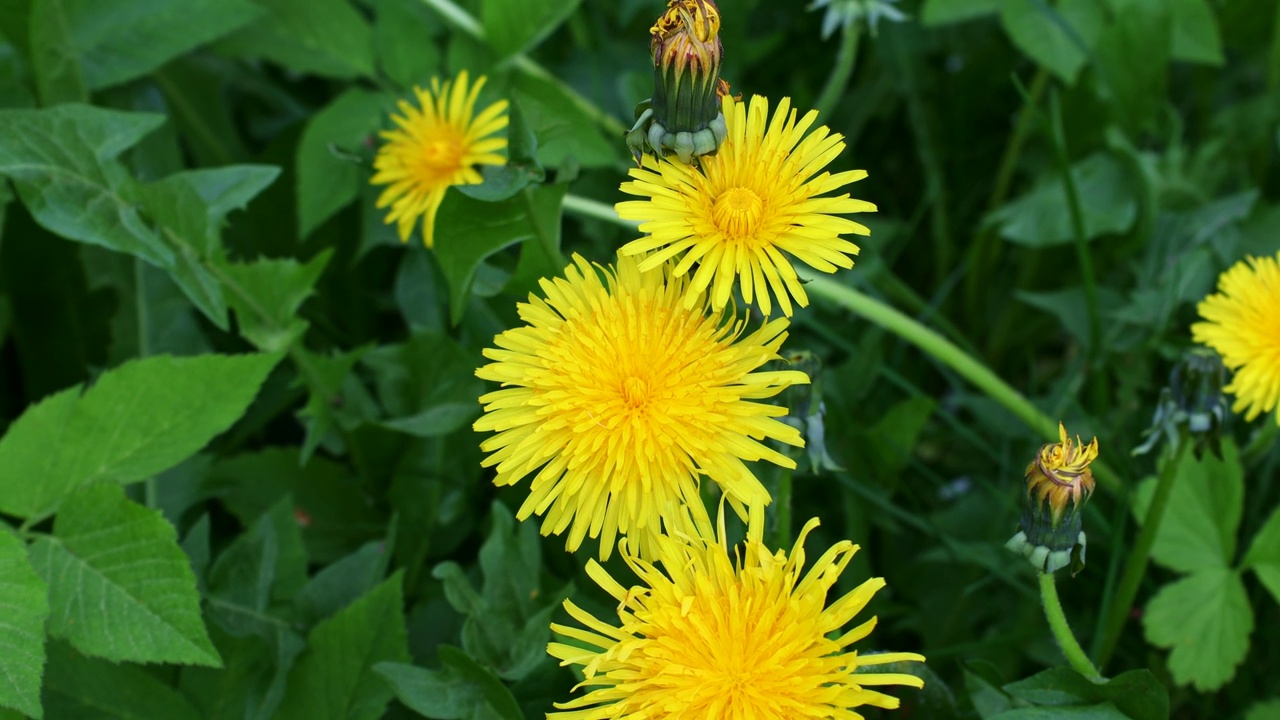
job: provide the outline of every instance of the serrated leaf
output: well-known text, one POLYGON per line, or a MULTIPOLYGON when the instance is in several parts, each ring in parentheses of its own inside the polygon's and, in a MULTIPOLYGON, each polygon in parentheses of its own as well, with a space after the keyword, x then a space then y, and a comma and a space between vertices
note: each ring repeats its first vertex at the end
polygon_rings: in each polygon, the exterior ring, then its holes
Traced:
POLYGON ((567 19, 581 5, 581 0, 484 0, 482 10, 482 21, 486 39, 500 59, 523 52, 535 46, 567 19))
POLYGON ((372 34, 367 20, 346 0, 255 0, 269 12, 253 24, 240 30, 217 44, 223 52, 263 58, 280 64, 293 71, 342 79, 374 76, 372 34))
POLYGON ((1247 652, 1254 619, 1245 588, 1237 571, 1225 567, 1203 570, 1162 588, 1149 603, 1143 616, 1143 626, 1148 643, 1171 650, 1168 660, 1169 669, 1178 685, 1192 684, 1201 692, 1216 690, 1231 680, 1247 652))
POLYGON ((1148 670, 1129 671, 1104 682, 1095 682, 1081 675, 1072 668, 1050 668, 1029 678, 1005 685, 1004 690, 1013 697, 1041 706, 1077 705, 1101 702, 1110 702, 1127 717, 1136 720, 1166 720, 1169 716, 1169 697, 1166 687, 1148 670))
MULTIPOLYGON (((0 124, 6 131, 0 134, 0 174, 11 178, 24 204, 40 225, 60 236, 133 254, 161 267, 172 265, 173 253, 141 218, 133 181, 115 158, 162 124, 163 116, 101 109, 73 103, 40 110, 0 110, 0 124)), ((55 3, 63 0, 40 0, 55 3)))
POLYGON ((114 661, 163 662, 219 666, 220 660, 207 635, 201 617, 198 591, 186 556, 178 545, 175 529, 158 513, 130 502, 117 484, 99 483, 82 488, 69 497, 55 521, 53 536, 39 539, 31 548, 32 564, 49 585, 50 613, 49 630, 54 636, 67 638, 79 651, 114 661))
POLYGON ((237 292, 230 297, 230 303, 236 313, 240 334, 260 350, 267 352, 283 351, 303 337, 308 326, 307 322, 298 317, 298 309, 306 299, 313 294, 315 285, 334 253, 330 247, 303 264, 291 259, 259 259, 246 264, 228 263, 222 269, 236 285, 237 292))
POLYGON ((1242 569, 1253 571, 1275 600, 1280 604, 1280 508, 1277 508, 1254 537, 1242 564, 1242 569))
MULTIPOLYGON (((1074 164, 1071 171, 1080 199, 1086 238, 1091 239, 1103 234, 1126 232, 1136 219, 1138 206, 1135 191, 1125 170, 1116 159, 1104 153, 1096 153, 1074 164)), ((989 219, 999 224, 1001 236, 1014 243, 1031 247, 1046 247, 1074 242, 1074 237, 1063 183, 1055 176, 1054 180, 1015 199, 990 215, 989 219)))
MULTIPOLYGON (((1235 556, 1237 531, 1243 509, 1244 496, 1243 471, 1235 443, 1224 439, 1221 460, 1209 453, 1197 460, 1187 447, 1179 457, 1177 474, 1164 516, 1152 548, 1152 559, 1166 567, 1183 572, 1231 567, 1235 556)), ((1144 517, 1155 485, 1152 479, 1139 487, 1133 508, 1140 522, 1144 517)))
POLYGON ((444 669, 435 671, 399 663, 380 663, 375 669, 393 689, 397 698, 406 706, 425 717, 449 720, 522 720, 524 715, 510 690, 490 671, 477 663, 459 649, 442 644, 437 651, 444 669))
POLYGON ((41 680, 45 663, 45 621, 49 613, 47 585, 31 566, 24 543, 7 532, 0 531, 0 707, 11 707, 37 719, 43 717, 40 699, 41 680))
POLYGON ((351 88, 311 117, 298 144, 297 157, 297 190, 299 237, 305 238, 326 220, 356 199, 359 193, 359 184, 369 178, 359 160, 362 147, 375 138, 390 100, 385 94, 351 88))
POLYGON ((1172 19, 1172 40, 1171 55, 1173 59, 1215 66, 1223 66, 1224 58, 1218 22, 1213 9, 1206 0, 1168 0, 1169 11, 1172 19))
POLYGON ((68 50, 72 50, 88 89, 97 90, 131 80, 158 68, 170 60, 253 20, 262 13, 260 8, 245 0, 152 0, 142 3, 131 0, 58 0, 55 4, 60 12, 68 50))
POLYGON ((394 694, 372 668, 380 662, 407 662, 409 657, 402 604, 402 573, 398 573, 329 619, 317 625, 309 636, 308 648, 291 673, 288 692, 280 709, 280 720, 372 720, 381 716, 394 694))
POLYGON ((64 643, 51 641, 43 697, 45 708, 50 718, 91 718, 95 720, 138 720, 152 718, 170 720, 200 720, 201 716, 183 695, 142 668, 85 657, 64 643))
POLYGON ((0 441, 0 466, 7 471, 0 476, 0 510, 21 517, 40 519, 54 512, 63 498, 77 487, 97 479, 122 483, 137 482, 170 468, 200 449, 242 415, 279 357, 267 355, 220 356, 210 355, 181 358, 160 356, 133 361, 103 374, 82 396, 78 386, 48 398, 24 412, 0 441))

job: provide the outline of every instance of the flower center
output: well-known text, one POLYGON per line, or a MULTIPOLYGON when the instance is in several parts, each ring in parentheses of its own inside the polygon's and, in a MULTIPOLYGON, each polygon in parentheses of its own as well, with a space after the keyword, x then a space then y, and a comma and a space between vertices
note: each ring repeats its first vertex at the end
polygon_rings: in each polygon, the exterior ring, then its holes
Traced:
POLYGON ((763 210, 763 202, 755 192, 747 188, 735 187, 727 190, 718 196, 712 208, 712 218, 715 225, 731 239, 747 238, 754 235, 763 210))
POLYGON ((450 173, 459 169, 463 155, 463 149, 462 144, 452 137, 433 140, 424 144, 422 152, 422 161, 428 168, 441 174, 450 173))
POLYGON ((625 379, 622 386, 622 397, 628 408, 634 410, 643 410, 648 403, 649 399, 649 385, 644 379, 632 376, 625 379))

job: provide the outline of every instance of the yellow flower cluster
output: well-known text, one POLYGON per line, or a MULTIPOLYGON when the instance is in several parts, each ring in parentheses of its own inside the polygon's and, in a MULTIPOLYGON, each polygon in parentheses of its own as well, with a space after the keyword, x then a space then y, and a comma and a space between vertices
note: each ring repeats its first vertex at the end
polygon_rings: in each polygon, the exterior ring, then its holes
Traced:
MULTIPOLYGON (((866 173, 824 171, 844 149, 843 139, 781 100, 770 120, 768 101, 758 96, 745 103, 724 95, 719 102, 725 125, 723 145, 689 159, 644 156, 621 191, 640 198, 616 206, 620 217, 640 221, 643 237, 625 245, 609 267, 575 256, 561 277, 547 279, 517 309, 522 325, 498 334, 476 375, 499 386, 479 399, 485 412, 473 428, 491 434, 480 444, 499 486, 531 481, 518 518, 541 517, 543 534, 565 534, 570 553, 595 538, 602 561, 617 549, 639 582, 622 584, 591 559, 586 571, 619 602, 615 625, 566 600, 565 609, 582 626, 552 625, 563 639, 547 649, 565 665, 581 666, 589 692, 558 706, 562 720, 646 718, 859 718, 857 706, 895 708, 899 700, 874 689, 884 685, 923 686, 920 676, 877 666, 925 660, 916 653, 860 653, 852 648, 875 627, 875 617, 845 630, 885 581, 875 577, 828 604, 828 595, 858 548, 847 540, 835 543, 806 570, 805 540, 819 520, 809 520, 789 553, 767 549, 762 535, 770 496, 749 465, 760 460, 795 469, 783 446, 804 447, 801 432, 781 420, 788 410, 767 400, 810 379, 801 371, 765 369, 780 360, 793 307, 808 301, 791 257, 826 273, 851 266, 858 247, 841 236, 869 232, 841 215, 875 210, 873 204, 834 193, 866 173), (726 504, 747 523, 746 541, 731 549, 723 524, 726 504), (729 303, 735 287, 765 318, 756 324, 729 303), (722 497, 714 526, 704 499, 704 478, 722 497)), ((379 201, 406 239, 421 216, 427 247, 432 245, 435 212, 450 185, 481 182, 476 165, 502 164, 506 140, 489 136, 506 126, 505 101, 495 102, 473 117, 483 78, 470 87, 465 73, 418 95, 421 109, 403 103, 376 161, 374 183, 389 184, 379 201)), ((712 0, 672 0, 655 33, 695 32, 703 43, 717 43, 718 22, 685 29, 671 25, 719 15, 712 0)))

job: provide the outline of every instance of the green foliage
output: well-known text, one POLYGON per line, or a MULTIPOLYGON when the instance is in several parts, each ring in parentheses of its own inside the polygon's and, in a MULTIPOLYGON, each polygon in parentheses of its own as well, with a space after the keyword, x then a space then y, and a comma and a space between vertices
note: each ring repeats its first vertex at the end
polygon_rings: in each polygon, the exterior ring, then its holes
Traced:
POLYGON ((0 707, 10 707, 37 718, 42 717, 40 694, 41 677, 45 664, 44 623, 49 613, 48 587, 31 566, 23 542, 5 532, 0 532, 0 607, 7 609, 0 623, 0 674, 5 678, 0 687, 0 707))
POLYGON ((477 663, 461 650, 448 646, 440 646, 439 657, 444 669, 435 671, 398 663, 380 663, 375 669, 390 685, 401 702, 424 717, 446 720, 521 720, 524 716, 518 704, 505 685, 490 671, 477 663))

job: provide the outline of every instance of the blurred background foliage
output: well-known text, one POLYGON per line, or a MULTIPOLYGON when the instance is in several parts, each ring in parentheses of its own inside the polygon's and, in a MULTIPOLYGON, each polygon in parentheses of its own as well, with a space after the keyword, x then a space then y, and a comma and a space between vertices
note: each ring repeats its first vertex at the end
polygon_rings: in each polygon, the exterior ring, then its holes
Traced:
MULTIPOLYGON (((0 428, 50 394, 100 377, 121 377, 113 400, 103 380, 78 402, 111 408, 138 396, 150 375, 195 412, 223 415, 186 439, 182 457, 107 478, 127 485, 121 518, 146 506, 162 513, 177 535, 139 514, 138 525, 181 545, 195 575, 208 648, 223 667, 200 667, 202 656, 102 649, 51 618, 41 700, 46 717, 309 718, 537 718, 568 697, 575 678, 545 654, 549 623, 566 596, 607 617, 612 605, 558 540, 514 521, 523 488, 495 490, 470 427, 485 385, 472 375, 495 334, 517 323, 515 305, 575 252, 604 263, 635 232, 601 217, 591 201, 612 205, 629 163, 621 134, 652 87, 647 29, 663 5, 656 0, 0 0, 0 428), (511 171, 465 193, 451 189, 437 221, 436 251, 399 243, 368 185, 378 129, 413 85, 464 70, 491 77, 483 98, 512 100, 511 171), (254 368, 226 369, 227 389, 153 357, 261 352, 254 368), (126 363, 154 362, 128 380, 126 363)), ((1060 584, 1068 616, 1086 648, 1116 677, 1104 693, 1043 669, 1063 665, 1041 613, 1031 567, 1001 546, 1016 529, 1024 466, 1046 438, 914 345, 821 298, 796 316, 787 349, 820 366, 826 456, 793 479, 792 518, 824 520, 810 547, 848 538, 863 546, 838 590, 882 574, 889 583, 870 608, 881 618, 871 649, 918 650, 929 658, 925 691, 903 694, 909 718, 1157 717, 1280 718, 1280 487, 1273 419, 1229 424, 1222 459, 1167 458, 1179 478, 1132 611, 1110 638, 1106 618, 1153 487, 1157 453, 1135 456, 1172 367, 1187 352, 1194 307, 1221 270, 1246 255, 1280 251, 1280 13, 1274 0, 902 0, 868 24, 873 0, 833 0, 809 12, 799 1, 721 0, 724 75, 735 91, 821 108, 823 122, 848 138, 832 170, 868 169, 854 191, 880 207, 856 268, 836 277, 935 329, 1085 438, 1099 436, 1102 457, 1113 469, 1086 510, 1090 566, 1060 584)), ((16 438, 18 425, 0 443, 0 510, 7 529, 53 533, 58 541, 34 540, 31 560, 43 576, 40 542, 68 547, 88 524, 84 503, 123 503, 102 486, 57 506, 16 489, 32 481, 15 447, 47 447, 50 454, 87 452, 100 437, 16 438)), ((30 686, 0 689, 0 705, 30 711, 30 686)), ((158 432, 130 414, 139 443, 158 432)))

